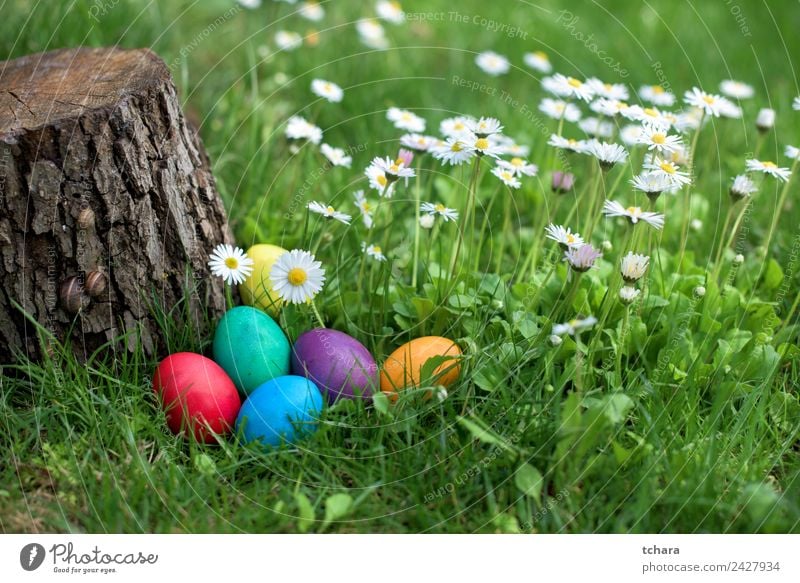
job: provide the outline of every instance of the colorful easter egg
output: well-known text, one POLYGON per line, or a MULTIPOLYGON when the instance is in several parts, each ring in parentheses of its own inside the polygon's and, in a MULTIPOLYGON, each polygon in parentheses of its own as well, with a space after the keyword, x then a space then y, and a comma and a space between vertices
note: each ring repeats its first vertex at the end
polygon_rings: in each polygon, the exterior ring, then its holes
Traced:
POLYGON ((418 387, 422 381, 447 387, 451 385, 457 380, 460 370, 459 358, 462 353, 460 349, 453 341, 442 337, 430 336, 415 339, 401 346, 386 358, 381 372, 380 385, 381 391, 392 394, 406 387, 418 387), (428 360, 436 356, 448 357, 448 359, 435 368, 427 379, 422 379, 422 370, 428 360))
POLYGON ((188 428, 197 441, 212 443, 216 440, 213 434, 229 434, 241 406, 241 401, 235 385, 223 369, 211 359, 195 353, 182 352, 170 355, 159 363, 153 377, 153 388, 160 400, 165 411, 169 428, 175 434, 185 433, 188 428))
POLYGON ((213 341, 213 358, 225 370, 239 390, 245 395, 268 380, 289 373, 290 347, 287 337, 278 325, 269 315, 258 309, 246 306, 240 306, 228 310, 219 323, 213 341))
POLYGON ((369 398, 374 388, 378 387, 378 369, 374 359, 366 348, 354 338, 340 331, 323 328, 317 328, 304 333, 297 338, 293 347, 291 358, 291 367, 293 374, 304 376, 311 379, 327 398, 329 403, 333 403, 339 398, 369 398))
POLYGON ((275 262, 286 250, 281 247, 269 244, 257 244, 252 246, 247 250, 247 254, 253 261, 253 272, 239 287, 243 302, 247 305, 256 307, 275 315, 281 306, 281 300, 272 287, 269 276, 275 262))
POLYGON ((280 445, 282 440, 292 444, 303 436, 316 431, 319 415, 323 407, 323 397, 316 385, 304 377, 289 375, 272 379, 257 387, 244 402, 236 420, 237 431, 241 431, 245 442, 260 441, 264 446, 272 447, 280 445))

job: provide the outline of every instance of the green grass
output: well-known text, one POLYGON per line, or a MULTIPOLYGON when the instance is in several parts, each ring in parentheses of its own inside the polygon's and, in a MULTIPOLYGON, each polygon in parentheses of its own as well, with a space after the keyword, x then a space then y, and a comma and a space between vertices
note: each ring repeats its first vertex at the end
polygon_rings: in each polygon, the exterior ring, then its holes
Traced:
MULTIPOLYGON (((797 88, 791 56, 799 54, 797 3, 586 2, 570 9, 578 19, 570 29, 558 3, 403 1, 406 11, 444 12, 444 20, 388 26, 392 49, 373 52, 360 44, 350 23, 370 9, 365 2, 338 2, 328 8, 318 45, 263 58, 277 28, 306 32, 313 25, 290 14, 290 6, 268 2, 256 12, 241 11, 204 33, 230 7, 230 2, 46 2, 0 0, 0 54, 11 57, 69 45, 150 46, 172 65, 189 117, 199 126, 240 246, 261 242, 318 249, 330 277, 318 303, 330 326, 357 336, 380 359, 403 341, 427 333, 456 338, 467 353, 460 381, 442 403, 410 393, 395 406, 343 402, 324 412, 319 431, 296 448, 264 453, 230 439, 214 446, 195 445, 169 434, 149 384, 156 363, 137 352, 77 362, 67 347, 40 363, 21 361, 4 365, 0 391, 0 527, 5 531, 166 532, 795 532, 800 530, 800 418, 797 319, 785 320, 800 287, 795 178, 785 210, 775 213, 780 187, 767 180, 755 197, 737 248, 747 259, 732 276, 730 251, 721 266, 720 285, 709 279, 728 206, 728 183, 753 153, 784 163, 783 145, 799 145, 800 113, 790 110, 797 88), (695 84, 715 92, 720 79, 737 78, 755 85, 758 98, 744 104, 743 121, 714 120, 699 136, 691 216, 704 222, 701 231, 690 230, 682 262, 683 195, 658 202, 668 222, 649 273, 647 298, 626 311, 615 303, 603 327, 554 348, 546 341, 554 320, 601 311, 603 295, 616 280, 616 263, 628 226, 604 220, 594 239, 615 245, 599 268, 582 276, 577 294, 566 303, 563 267, 540 289, 548 264, 540 257, 533 278, 520 273, 522 260, 543 238, 534 230, 554 201, 546 180, 550 153, 544 142, 557 125, 537 114, 541 77, 522 65, 523 51, 545 49, 559 72, 631 84, 668 83, 678 95, 695 84), (485 170, 479 187, 478 228, 489 217, 466 246, 480 268, 463 267, 454 280, 443 274, 458 227, 422 233, 432 258, 417 290, 409 286, 413 235, 413 183, 391 200, 390 266, 370 267, 364 283, 357 278, 363 227, 312 225, 305 234, 303 206, 310 200, 330 201, 345 210, 370 158, 394 154, 398 133, 384 118, 389 105, 415 109, 434 134, 440 120, 453 114, 496 115, 516 140, 529 145, 544 177, 500 197, 486 213, 496 184, 485 170), (307 148, 292 157, 283 136, 283 123, 298 112, 325 128, 325 142, 354 150, 353 168, 319 173, 322 157, 307 148), (490 48, 509 56, 516 68, 504 77, 490 78, 473 66, 475 53, 490 48), (314 76, 342 84, 346 99, 339 105, 318 102, 307 89, 314 76), (473 15, 521 26, 528 38, 510 38, 471 23, 473 15), (759 106, 775 107, 779 124, 760 141, 751 124, 759 106), (453 75, 497 88, 494 95, 464 90, 453 83, 453 75), (629 72, 625 79, 604 64, 591 44, 629 72), (510 201, 510 228, 503 229, 505 200, 510 201), (701 283, 708 290, 702 299, 692 292, 701 283), (467 23, 448 16, 457 9, 467 23)), ((463 209, 467 177, 425 160, 421 196, 463 209)), ((211 338, 196 336, 179 307, 162 306, 163 333, 172 350, 207 351, 211 338)), ((582 198, 591 196, 592 167, 586 157, 569 158, 582 198)), ((314 323, 307 310, 287 310, 282 321, 292 339, 314 323)), ((611 170, 606 186, 620 181, 613 197, 632 205, 628 166, 611 170)), ((556 218, 563 221, 574 200, 566 197, 556 218)))

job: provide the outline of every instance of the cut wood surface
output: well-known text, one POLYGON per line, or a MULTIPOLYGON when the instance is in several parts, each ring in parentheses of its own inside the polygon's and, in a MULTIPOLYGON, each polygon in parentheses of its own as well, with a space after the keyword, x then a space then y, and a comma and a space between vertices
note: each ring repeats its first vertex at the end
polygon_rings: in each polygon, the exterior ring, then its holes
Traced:
POLYGON ((209 277, 206 261, 215 244, 232 241, 223 207, 200 138, 185 122, 176 90, 166 65, 150 50, 93 49, 81 48, 42 53, 0 63, 0 242, 2 269, 0 292, 0 362, 9 362, 17 350, 36 358, 42 354, 35 329, 15 303, 61 341, 71 335, 72 348, 84 355, 125 333, 124 343, 112 343, 113 350, 130 349, 139 337, 149 355, 164 345, 151 311, 154 303, 166 310, 174 309, 190 288, 188 315, 201 332, 205 321, 224 311, 224 291, 220 279, 209 277))

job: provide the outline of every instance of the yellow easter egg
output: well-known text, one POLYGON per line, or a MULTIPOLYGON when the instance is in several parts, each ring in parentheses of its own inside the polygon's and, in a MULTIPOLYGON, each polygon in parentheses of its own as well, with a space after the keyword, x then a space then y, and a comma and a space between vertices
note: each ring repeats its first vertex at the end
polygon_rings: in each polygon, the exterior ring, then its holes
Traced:
POLYGON ((282 302, 272 287, 269 277, 270 272, 277 258, 287 251, 281 247, 269 244, 256 244, 247 249, 247 254, 254 262, 252 275, 238 286, 244 304, 259 308, 274 315, 278 312, 282 302))

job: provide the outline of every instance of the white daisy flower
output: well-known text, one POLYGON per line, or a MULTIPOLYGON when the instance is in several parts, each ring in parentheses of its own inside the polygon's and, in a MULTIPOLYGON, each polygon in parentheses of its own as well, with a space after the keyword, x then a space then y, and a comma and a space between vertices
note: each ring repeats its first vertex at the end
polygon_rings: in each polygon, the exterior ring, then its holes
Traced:
POLYGON ((619 292, 619 298, 623 304, 631 304, 637 299, 641 292, 642 291, 638 289, 630 286, 623 286, 619 292))
POLYGON ((549 98, 543 98, 539 106, 539 110, 549 117, 556 119, 563 119, 572 123, 577 122, 581 117, 581 112, 579 108, 573 104, 560 100, 556 100, 549 98))
POLYGON ((609 217, 625 217, 629 219, 632 224, 636 224, 640 220, 645 222, 657 229, 662 229, 664 224, 664 215, 659 213, 643 211, 640 207, 633 206, 625 208, 618 201, 606 200, 604 204, 603 214, 609 217))
POLYGON ((255 9, 260 7, 262 3, 262 0, 237 0, 238 4, 247 9, 255 9))
POLYGON ((722 98, 718 95, 707 93, 696 87, 693 87, 692 90, 684 92, 684 102, 693 107, 696 107, 704 111, 706 115, 710 115, 716 117, 720 117, 720 108, 722 104, 722 98))
POLYGON ((618 163, 623 162, 627 160, 628 154, 624 147, 618 144, 602 142, 595 140, 590 140, 587 144, 584 152, 593 156, 597 159, 601 166, 607 169, 618 163))
POLYGON ((319 79, 314 79, 311 83, 311 89, 314 94, 325 99, 330 102, 335 103, 341 102, 344 93, 340 86, 332 82, 319 79))
POLYGON ((588 242, 580 246, 571 247, 564 251, 564 257, 574 271, 582 273, 587 271, 594 267, 595 262, 603 255, 588 242))
POLYGON ((239 284, 243 282, 252 274, 254 262, 241 248, 226 244, 221 244, 216 246, 210 255, 210 259, 208 265, 213 275, 220 277, 229 285, 239 284))
POLYGON ((641 125, 629 124, 620 129, 620 140, 625 144, 629 146, 637 145, 639 142, 639 137, 641 133, 642 127, 641 125))
POLYGON ((510 171, 516 176, 535 176, 538 172, 538 165, 530 163, 522 158, 518 157, 513 157, 510 161, 502 160, 498 160, 497 166, 510 171))
POLYGON ((439 140, 437 138, 417 133, 411 133, 401 136, 400 141, 401 146, 422 152, 428 151, 433 145, 437 144, 439 140))
POLYGON ((577 333, 585 329, 591 328, 593 326, 597 323, 597 318, 590 316, 583 319, 573 319, 566 323, 554 325, 552 331, 554 336, 562 336, 566 334, 573 336, 577 333))
POLYGON ((445 142, 432 147, 430 151, 435 159, 442 160, 446 163, 452 165, 460 165, 477 155, 474 147, 465 141, 462 137, 457 136, 447 137, 445 142))
POLYGON ((435 215, 425 214, 420 216, 419 223, 422 228, 427 229, 431 229, 434 225, 435 219, 435 215))
POLYGON ((740 199, 748 197, 753 193, 757 192, 758 188, 755 184, 745 173, 741 175, 737 175, 733 180, 730 190, 730 195, 736 199, 740 199))
POLYGON ((587 135, 604 138, 608 138, 612 136, 614 127, 610 122, 602 120, 595 117, 582 118, 578 123, 578 127, 586 133, 587 135))
POLYGON ((660 85, 641 86, 638 93, 641 99, 660 107, 671 107, 675 101, 675 96, 660 85))
POLYGON ((733 119, 738 119, 742 117, 743 113, 742 109, 737 105, 730 100, 724 97, 719 97, 720 103, 719 108, 720 116, 733 119))
POLYGON ((657 125, 663 127, 666 131, 677 118, 671 114, 661 111, 654 107, 643 108, 637 105, 626 108, 620 112, 622 116, 633 121, 637 121, 643 124, 657 125))
POLYGON ((285 132, 286 136, 291 139, 303 139, 315 144, 319 144, 322 138, 322 130, 315 125, 310 123, 301 116, 293 116, 289 118, 285 132))
POLYGON ((447 137, 452 137, 457 136, 469 130, 469 124, 475 122, 474 118, 467 116, 458 116, 445 119, 440 123, 439 128, 440 133, 447 137))
POLYGON ((325 9, 317 2, 313 1, 309 1, 302 4, 299 10, 299 15, 308 20, 315 22, 321 21, 325 15, 325 9))
POLYGON ((289 51, 296 49, 302 45, 302 39, 301 35, 292 31, 280 30, 276 32, 274 39, 275 43, 280 50, 289 51))
POLYGON ((350 168, 352 161, 352 157, 347 155, 343 149, 330 146, 324 142, 320 147, 320 151, 328 160, 333 166, 336 166, 350 168))
POLYGON ((378 21, 374 19, 360 19, 355 26, 360 39, 363 44, 370 48, 377 49, 384 49, 388 47, 388 42, 386 38, 384 29, 378 21))
POLYGON ((399 157, 393 161, 389 156, 384 158, 378 157, 373 158, 372 164, 376 166, 382 170, 390 181, 394 181, 400 178, 410 178, 415 176, 415 170, 406 166, 404 160, 399 157))
POLYGON ((797 160, 800 159, 800 148, 791 145, 787 145, 784 152, 785 156, 793 160, 797 160))
POLYGON ((558 148, 572 151, 578 153, 585 153, 588 143, 586 140, 577 140, 570 138, 565 138, 552 133, 548 141, 548 145, 558 148))
POLYGON ((669 135, 662 125, 645 123, 641 129, 638 140, 639 144, 647 145, 649 151, 666 152, 673 152, 681 146, 682 137, 675 135, 669 135))
POLYGON ((510 139, 506 142, 499 142, 498 147, 502 155, 506 155, 520 157, 527 157, 530 153, 530 146, 519 144, 510 139))
POLYGON ((492 51, 486 51, 477 55, 475 62, 478 67, 486 73, 492 76, 498 76, 507 73, 510 68, 510 64, 507 58, 499 54, 492 51))
POLYGON ((588 102, 594 97, 594 93, 592 89, 588 84, 573 77, 569 77, 556 72, 553 76, 542 78, 542 87, 547 91, 559 97, 572 98, 576 98, 588 102))
POLYGON ((387 110, 387 119, 393 123, 396 128, 415 133, 424 132, 426 124, 424 119, 414 114, 413 112, 395 107, 392 107, 387 110))
POLYGON ((361 245, 362 252, 366 253, 367 256, 372 258, 380 262, 386 261, 386 256, 384 255, 380 246, 375 244, 367 244, 366 242, 362 242, 361 245))
POLYGON ((306 251, 297 249, 281 254, 272 266, 269 277, 272 287, 282 300, 291 303, 296 304, 308 302, 321 291, 325 280, 325 273, 321 266, 321 262, 315 260, 314 256, 306 251))
POLYGON ((481 156, 485 155, 496 158, 502 153, 502 149, 491 139, 487 137, 482 137, 470 132, 466 132, 459 138, 469 146, 472 147, 476 154, 481 156))
POLYGON ((665 177, 672 183, 673 187, 687 185, 691 183, 691 178, 686 172, 680 171, 679 166, 674 162, 655 156, 650 161, 646 161, 643 167, 648 170, 650 170, 657 174, 665 177))
POLYGON ((749 172, 760 172, 778 179, 784 182, 788 181, 791 174, 791 171, 787 168, 777 166, 774 162, 768 161, 761 161, 754 159, 746 160, 746 170, 749 172))
POLYGON ((634 283, 643 277, 648 267, 650 258, 645 255, 629 252, 621 261, 620 269, 623 280, 628 283, 634 283))
POLYGON ((629 93, 627 87, 622 84, 614 84, 606 83, 594 77, 587 79, 586 84, 595 95, 601 98, 612 100, 624 101, 629 98, 629 93))
POLYGON ((752 86, 736 80, 723 80, 720 84, 720 90, 725 96, 739 100, 752 98, 754 94, 754 90, 752 86))
POLYGON ((548 74, 552 71, 552 66, 546 53, 539 51, 532 52, 528 52, 524 54, 523 59, 524 63, 529 67, 537 71, 548 74))
POLYGON ((455 210, 447 207, 441 203, 435 203, 423 202, 420 207, 421 212, 425 213, 432 216, 438 215, 442 218, 444 222, 457 221, 459 213, 455 210))
POLYGON ((775 110, 768 108, 763 108, 759 110, 756 119, 756 125, 759 130, 764 131, 772 129, 775 124, 776 114, 775 110))
POLYGON ((478 120, 467 118, 466 121, 467 129, 479 137, 486 137, 498 134, 504 129, 500 121, 494 118, 488 117, 482 117, 478 120))
POLYGON ((793 101, 792 106, 794 110, 800 110, 800 96, 796 97, 795 97, 793 101))
POLYGON ((674 124, 675 129, 679 131, 684 132, 691 130, 697 130, 703 120, 703 110, 696 108, 690 108, 689 110, 679 113, 674 124))
POLYGON ((584 239, 577 233, 572 233, 570 228, 566 228, 561 225, 556 225, 552 223, 545 228, 546 233, 546 237, 556 242, 565 250, 572 248, 576 248, 584 245, 584 239))
POLYGON ((349 224, 352 218, 351 215, 336 211, 333 206, 323 204, 323 203, 313 201, 308 203, 307 208, 312 212, 319 214, 328 219, 336 220, 345 224, 349 224))
POLYGON ((378 192, 381 197, 388 198, 392 198, 394 191, 395 181, 390 181, 386 174, 381 168, 374 164, 370 164, 365 170, 365 175, 368 179, 369 186, 378 192))
POLYGON ((381 0, 376 3, 376 12, 378 17, 393 24, 402 24, 405 20, 405 14, 399 2, 391 0, 381 0))
POLYGON ((650 171, 636 176, 630 181, 634 189, 645 193, 649 198, 654 199, 658 197, 662 192, 674 189, 674 184, 672 180, 668 178, 662 173, 650 171))
POLYGON ((367 200, 364 194, 364 191, 360 189, 353 193, 355 203, 361 214, 364 224, 367 229, 371 229, 373 224, 373 216, 375 209, 373 205, 367 200))
POLYGON ((599 98, 591 103, 589 107, 594 112, 608 117, 612 117, 624 111, 626 111, 631 107, 626 103, 615 99, 599 98))
POLYGON ((521 182, 516 178, 515 173, 510 170, 503 168, 499 166, 495 166, 491 171, 491 173, 501 180, 504 184, 511 188, 517 189, 521 187, 521 182))

